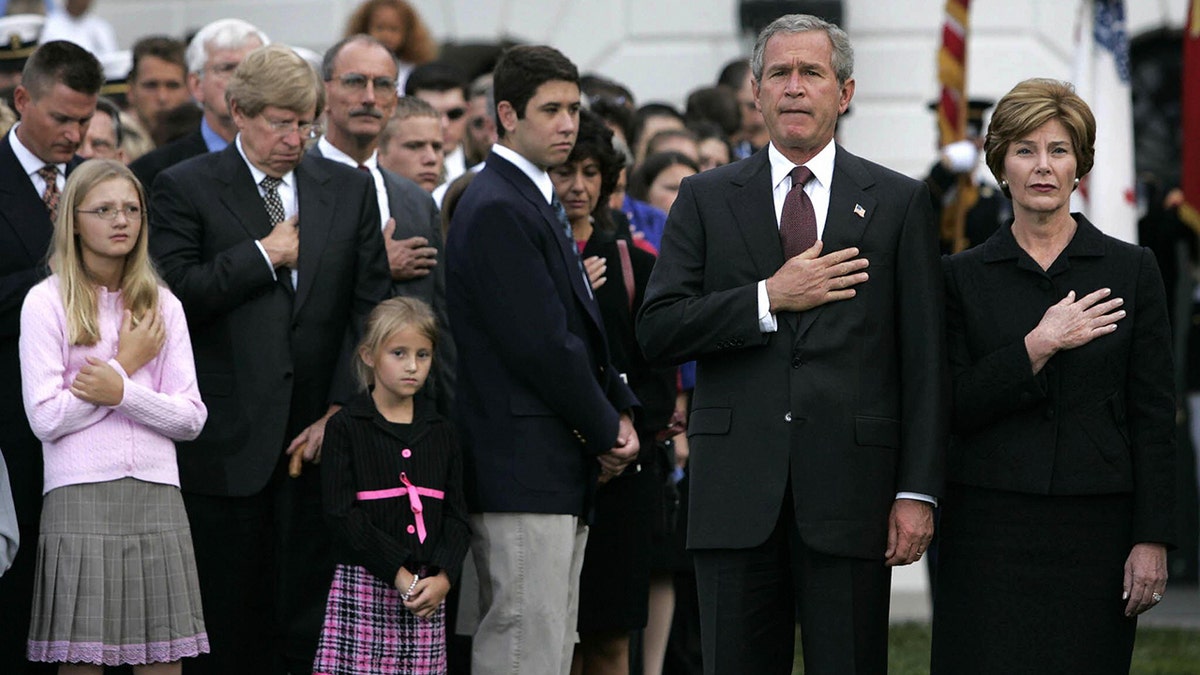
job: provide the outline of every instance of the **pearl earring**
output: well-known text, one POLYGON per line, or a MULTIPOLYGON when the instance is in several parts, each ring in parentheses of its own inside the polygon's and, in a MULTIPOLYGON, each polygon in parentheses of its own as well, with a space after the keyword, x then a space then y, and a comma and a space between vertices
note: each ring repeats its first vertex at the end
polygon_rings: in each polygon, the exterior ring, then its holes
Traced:
POLYGON ((1004 179, 1002 179, 999 184, 1001 188, 1008 188, 1008 181, 1004 179))
POLYGON ((1074 186, 1078 187, 1080 183, 1080 178, 1076 177, 1074 180, 1074 186))

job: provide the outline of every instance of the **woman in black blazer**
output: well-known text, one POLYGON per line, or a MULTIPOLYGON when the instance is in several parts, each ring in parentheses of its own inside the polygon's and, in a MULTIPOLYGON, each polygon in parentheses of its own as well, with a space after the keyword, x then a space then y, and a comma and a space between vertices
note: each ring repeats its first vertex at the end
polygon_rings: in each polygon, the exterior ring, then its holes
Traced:
POLYGON ((953 436, 948 457, 948 489, 942 504, 938 582, 934 606, 933 673, 1127 673, 1138 615, 1160 602, 1166 583, 1166 552, 1173 536, 1174 402, 1170 335, 1163 282, 1151 251, 1106 236, 1081 215, 1069 212, 1070 195, 1094 162, 1095 121, 1087 106, 1066 83, 1036 78, 1020 83, 998 103, 984 145, 987 164, 1013 202, 1014 220, 980 246, 945 259, 949 351, 953 376, 953 436))

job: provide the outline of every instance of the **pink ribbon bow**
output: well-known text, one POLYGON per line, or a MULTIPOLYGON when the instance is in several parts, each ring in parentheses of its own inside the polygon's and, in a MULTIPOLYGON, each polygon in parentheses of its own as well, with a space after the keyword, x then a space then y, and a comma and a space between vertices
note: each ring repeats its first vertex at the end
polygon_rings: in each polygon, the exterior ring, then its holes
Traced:
POLYGON ((437 499, 444 499, 444 491, 414 486, 405 473, 401 472, 399 479, 405 486, 380 490, 360 491, 355 494, 359 501, 395 498, 407 495, 413 513, 419 541, 423 543, 427 537, 427 533, 423 516, 423 507, 420 496, 424 496, 437 499))

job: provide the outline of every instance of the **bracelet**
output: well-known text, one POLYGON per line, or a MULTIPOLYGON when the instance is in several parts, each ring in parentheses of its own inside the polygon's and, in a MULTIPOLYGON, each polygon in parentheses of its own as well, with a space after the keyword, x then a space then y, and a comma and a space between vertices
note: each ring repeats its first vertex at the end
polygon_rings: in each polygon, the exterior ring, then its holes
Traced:
POLYGON ((403 601, 408 601, 410 596, 414 590, 419 580, 419 574, 415 573, 413 575, 413 579, 408 588, 405 592, 401 593, 401 597, 403 601))

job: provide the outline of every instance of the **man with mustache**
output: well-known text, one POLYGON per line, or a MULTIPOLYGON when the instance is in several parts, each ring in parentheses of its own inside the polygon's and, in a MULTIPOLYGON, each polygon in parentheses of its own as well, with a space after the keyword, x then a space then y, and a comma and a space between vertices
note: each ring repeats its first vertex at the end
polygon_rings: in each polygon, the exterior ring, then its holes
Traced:
POLYGON ((392 295, 419 298, 433 308, 443 329, 434 362, 434 372, 422 394, 433 396, 443 414, 448 414, 454 374, 454 347, 446 321, 444 272, 437 265, 442 243, 439 211, 429 194, 414 182, 381 167, 378 160, 380 138, 396 109, 398 100, 395 85, 398 69, 396 58, 384 45, 367 35, 354 35, 332 46, 323 56, 322 71, 327 103, 325 133, 309 153, 357 168, 371 175, 375 187, 392 281, 392 295))

